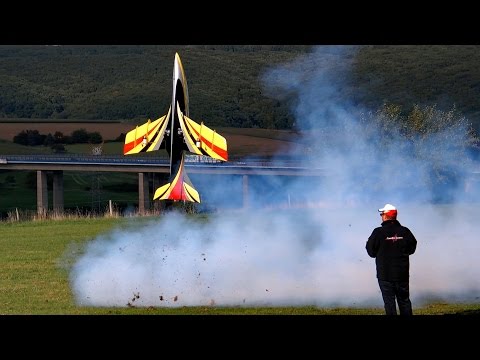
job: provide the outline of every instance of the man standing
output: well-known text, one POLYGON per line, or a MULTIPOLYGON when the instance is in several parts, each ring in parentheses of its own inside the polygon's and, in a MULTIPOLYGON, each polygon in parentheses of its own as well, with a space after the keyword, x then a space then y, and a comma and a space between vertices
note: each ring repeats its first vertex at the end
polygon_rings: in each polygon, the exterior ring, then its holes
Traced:
POLYGON ((386 315, 397 315, 396 306, 397 300, 400 313, 400 315, 412 315, 412 307, 409 292, 409 255, 412 255, 416 249, 417 241, 412 233, 408 228, 401 225, 397 220, 397 209, 392 204, 386 204, 384 207, 378 210, 382 219, 381 227, 375 228, 369 238, 366 244, 366 249, 369 256, 376 259, 376 269, 378 282, 383 298, 386 315))

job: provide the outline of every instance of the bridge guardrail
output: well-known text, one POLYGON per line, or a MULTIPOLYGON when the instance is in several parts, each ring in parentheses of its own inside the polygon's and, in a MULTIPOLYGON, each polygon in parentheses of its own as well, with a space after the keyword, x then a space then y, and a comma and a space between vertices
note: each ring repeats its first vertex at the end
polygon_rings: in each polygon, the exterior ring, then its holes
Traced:
MULTIPOLYGON (((169 164, 170 160, 168 157, 138 157, 118 155, 119 156, 111 155, 106 156, 100 155, 53 155, 0 155, 0 163, 85 163, 90 164, 94 163, 107 164, 111 163, 118 164, 136 164, 159 165, 169 164)), ((202 165, 202 166, 211 164, 217 166, 236 166, 269 167, 275 166, 298 167, 298 160, 283 160, 278 163, 267 159, 256 158, 254 159, 232 159, 227 162, 223 162, 212 159, 209 162, 205 157, 198 161, 192 160, 187 162, 188 166, 202 165)))

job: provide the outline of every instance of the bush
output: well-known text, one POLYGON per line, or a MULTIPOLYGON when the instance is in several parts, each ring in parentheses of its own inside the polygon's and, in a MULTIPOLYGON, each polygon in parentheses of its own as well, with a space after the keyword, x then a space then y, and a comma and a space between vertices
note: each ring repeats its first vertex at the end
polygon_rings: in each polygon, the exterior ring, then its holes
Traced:
POLYGON ((66 150, 63 144, 54 144, 51 146, 51 150, 52 149, 54 153, 65 153, 66 151, 66 150))
POLYGON ((89 137, 87 130, 83 128, 73 131, 71 134, 71 138, 73 143, 88 143, 89 137))
POLYGON ((95 144, 99 144, 102 143, 103 139, 100 133, 98 132, 91 132, 93 133, 88 133, 88 137, 89 143, 95 144))
POLYGON ((23 145, 30 146, 42 145, 46 139, 46 135, 43 135, 39 134, 38 130, 23 130, 13 138, 13 142, 16 143, 23 145))

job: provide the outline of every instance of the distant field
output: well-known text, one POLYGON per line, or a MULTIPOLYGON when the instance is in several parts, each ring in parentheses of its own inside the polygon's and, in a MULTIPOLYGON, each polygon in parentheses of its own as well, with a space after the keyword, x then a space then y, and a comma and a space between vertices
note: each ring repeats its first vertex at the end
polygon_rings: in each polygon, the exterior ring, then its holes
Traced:
MULTIPOLYGON (((62 119, 35 119, 34 122, 37 123, 66 123, 64 122, 73 123, 121 123, 121 120, 97 120, 92 119, 74 120, 70 119, 66 120, 62 119)), ((32 118, 1 118, 0 123, 32 123, 32 118)))
POLYGON ((132 124, 121 123, 77 122, 26 122, 4 122, 0 121, 0 139, 11 141, 13 141, 13 137, 23 130, 38 130, 40 134, 46 134, 51 133, 52 135, 57 131, 61 132, 65 135, 69 135, 74 131, 83 128, 88 132, 99 132, 102 136, 104 140, 112 140, 118 137, 122 132, 125 133, 132 129, 132 124))
MULTIPOLYGON (((292 131, 282 130, 256 129, 228 128, 218 128, 217 131, 227 139, 228 149, 230 157, 251 155, 262 156, 271 156, 283 152, 292 147, 293 144, 297 144, 298 138, 298 134, 292 131)), ((0 140, 13 141, 13 137, 23 130, 38 130, 40 134, 53 134, 57 131, 61 132, 65 135, 69 135, 74 131, 83 128, 88 132, 99 132, 104 140, 112 140, 118 137, 122 133, 126 133, 134 128, 135 125, 117 122, 118 123, 110 122, 101 123, 85 122, 27 122, 23 121, 9 122, 0 121, 0 140)), ((33 147, 15 147, 10 151, 5 144, 0 142, 0 154, 50 153, 50 149, 41 146, 33 147)), ((88 153, 91 149, 92 145, 75 145, 71 148, 67 147, 67 151, 74 153, 88 153)), ((108 145, 110 150, 105 154, 122 154, 123 148, 121 142, 116 145, 108 145)))

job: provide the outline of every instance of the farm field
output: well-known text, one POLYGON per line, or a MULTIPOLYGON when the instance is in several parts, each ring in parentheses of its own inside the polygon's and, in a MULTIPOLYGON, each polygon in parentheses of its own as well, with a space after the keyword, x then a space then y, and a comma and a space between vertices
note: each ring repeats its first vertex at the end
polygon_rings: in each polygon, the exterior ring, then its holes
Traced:
MULTIPOLYGON (((256 129, 214 128, 227 139, 229 154, 230 157, 251 155, 253 150, 256 156, 270 156, 287 149, 298 140, 298 136, 294 131, 280 130, 256 129)), ((53 134, 57 131, 61 132, 65 135, 69 135, 74 131, 82 128, 89 132, 97 132, 101 134, 104 141, 113 140, 135 128, 135 124, 130 123, 114 122, 95 123, 93 122, 27 122, 23 121, 11 122, 0 121, 0 140, 4 140, 9 142, 13 142, 13 137, 23 130, 38 130, 40 134, 53 134)), ((105 154, 116 154, 121 155, 123 150, 123 143, 118 142, 116 143, 104 143, 105 154)), ((70 145, 66 146, 67 152, 73 153, 91 150, 92 145, 70 145)), ((39 146, 31 148, 32 153, 38 152, 47 153, 52 152, 47 148, 39 146)), ((26 153, 25 147, 13 147, 16 153, 26 153)), ((6 145, 0 144, 0 154, 7 153, 6 145)), ((7 152, 13 154, 14 152, 7 152)))

